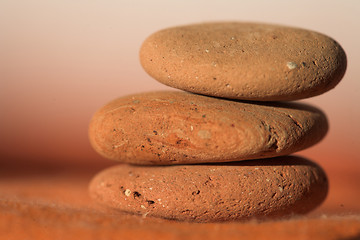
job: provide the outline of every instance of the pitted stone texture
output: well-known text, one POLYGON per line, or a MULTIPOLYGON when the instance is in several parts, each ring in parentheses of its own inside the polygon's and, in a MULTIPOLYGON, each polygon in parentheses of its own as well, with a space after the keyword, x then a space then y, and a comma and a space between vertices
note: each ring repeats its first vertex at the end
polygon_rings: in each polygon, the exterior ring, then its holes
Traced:
POLYGON ((95 150, 106 158, 134 164, 143 164, 164 165, 215 162, 222 162, 264 158, 285 155, 310 147, 321 140, 326 134, 328 127, 326 117, 320 110, 306 105, 293 103, 272 103, 264 104, 243 102, 213 98, 184 92, 155 92, 139 94, 116 99, 102 108, 94 115, 89 128, 89 138, 95 150))
POLYGON ((196 93, 213 96, 235 99, 266 101, 293 100, 307 98, 321 94, 335 87, 342 78, 345 72, 347 63, 345 52, 338 43, 329 37, 322 34, 307 30, 276 25, 251 23, 228 22, 208 23, 176 27, 163 30, 153 34, 145 40, 140 51, 140 60, 145 71, 157 80, 169 86, 196 93))
POLYGON ((105 170, 95 176, 90 185, 90 193, 92 198, 103 204, 122 211, 149 216, 180 220, 200 222, 229 221, 240 220, 251 218, 284 217, 289 215, 306 213, 318 206, 326 198, 328 187, 326 175, 320 167, 309 161, 299 157, 288 156, 278 158, 218 164, 162 166, 152 166, 120 165, 105 170))

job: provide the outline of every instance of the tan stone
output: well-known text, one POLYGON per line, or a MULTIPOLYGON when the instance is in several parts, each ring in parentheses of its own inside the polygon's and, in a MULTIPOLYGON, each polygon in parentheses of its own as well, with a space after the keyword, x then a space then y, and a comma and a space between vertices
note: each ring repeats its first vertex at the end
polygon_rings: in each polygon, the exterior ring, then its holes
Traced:
POLYGON ((308 212, 320 204, 326 197, 328 186, 326 176, 320 167, 309 161, 298 157, 289 156, 277 158, 230 163, 193 165, 159 166, 154 167, 123 165, 112 167, 101 172, 93 179, 90 185, 90 195, 96 200, 106 205, 124 211, 144 215, 172 219, 201 222, 240 220, 253 217, 282 217, 293 214, 300 214, 308 212))
POLYGON ((163 30, 153 34, 145 40, 140 51, 140 61, 146 72, 159 81, 169 86, 196 93, 227 98, 266 101, 293 100, 307 98, 321 94, 335 87, 344 75, 347 63, 345 52, 338 43, 329 37, 312 31, 276 25, 234 22, 225 22, 221 23, 207 23, 176 27, 163 30))
POLYGON ((360 207, 359 202, 360 196, 359 181, 360 183, 359 165, 349 164, 349 159, 344 158, 340 159, 335 156, 329 159, 323 155, 315 160, 322 162, 322 166, 326 171, 331 187, 325 202, 320 207, 305 216, 294 216, 286 219, 262 221, 252 219, 248 221, 199 224, 190 222, 181 222, 141 215, 129 214, 97 203, 88 196, 87 185, 93 175, 110 165, 101 160, 100 165, 90 161, 87 165, 80 164, 76 165, 76 160, 71 165, 67 160, 60 165, 56 162, 50 160, 46 166, 30 159, 2 159, 0 172, 0 239, 22 240, 27 239, 49 239, 60 240, 97 239, 116 240, 123 239, 130 240, 146 239, 167 240, 171 239, 178 240, 190 239, 195 240, 207 239, 212 240, 224 239, 229 240, 247 239, 256 240, 272 239, 283 240, 299 240, 310 239, 323 240, 356 239, 360 236, 360 207))
POLYGON ((310 147, 321 140, 327 132, 328 127, 325 115, 319 110, 306 105, 293 103, 272 103, 264 104, 234 101, 214 98, 183 92, 171 91, 146 93, 116 99, 103 107, 95 114, 90 124, 89 131, 90 142, 96 151, 107 158, 124 162, 138 164, 153 164, 157 165, 176 164, 233 161, 271 157, 285 155, 310 147))

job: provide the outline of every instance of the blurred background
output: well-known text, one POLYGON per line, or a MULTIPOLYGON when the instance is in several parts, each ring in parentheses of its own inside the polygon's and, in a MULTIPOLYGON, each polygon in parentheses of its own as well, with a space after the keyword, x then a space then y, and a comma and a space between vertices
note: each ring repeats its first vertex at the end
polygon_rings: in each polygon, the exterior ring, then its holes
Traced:
POLYGON ((169 89, 149 77, 141 68, 138 57, 139 48, 144 39, 152 33, 167 27, 207 21, 253 21, 287 25, 309 29, 324 33, 338 41, 346 51, 348 59, 348 69, 344 78, 336 88, 320 96, 308 99, 303 101, 319 107, 327 114, 330 124, 330 130, 326 138, 316 146, 298 153, 320 164, 329 175, 330 187, 339 191, 336 195, 330 192, 331 206, 351 210, 360 208, 359 203, 350 200, 360 200, 360 191, 357 187, 360 180, 360 164, 358 152, 360 145, 360 128, 358 122, 360 118, 360 69, 358 65, 360 61, 360 1, 355 0, 339 1, 319 0, 287 1, 260 1, 210 0, 192 1, 140 0, 136 1, 110 0, 0 0, 0 160, 2 165, 10 164, 19 168, 32 165, 72 165, 80 168, 91 164, 104 166, 112 163, 97 155, 90 147, 87 135, 88 124, 94 112, 112 99, 126 95, 146 91, 169 89))

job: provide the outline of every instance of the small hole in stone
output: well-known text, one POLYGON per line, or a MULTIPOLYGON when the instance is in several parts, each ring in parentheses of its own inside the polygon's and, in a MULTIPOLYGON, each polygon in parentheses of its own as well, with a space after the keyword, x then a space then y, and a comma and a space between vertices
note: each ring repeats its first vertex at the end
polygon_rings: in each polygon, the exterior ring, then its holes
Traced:
POLYGON ((200 192, 200 190, 199 190, 192 192, 192 195, 198 195, 200 192))
POLYGON ((133 194, 134 198, 138 198, 142 195, 138 192, 137 191, 133 192, 133 194))
POLYGON ((148 205, 151 205, 155 203, 155 202, 151 200, 147 200, 148 205))

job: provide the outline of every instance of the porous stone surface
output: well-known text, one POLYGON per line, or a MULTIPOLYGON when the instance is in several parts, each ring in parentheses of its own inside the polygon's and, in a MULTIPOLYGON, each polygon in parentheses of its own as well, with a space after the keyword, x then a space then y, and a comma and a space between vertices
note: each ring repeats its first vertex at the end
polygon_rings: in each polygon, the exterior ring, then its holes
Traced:
POLYGON ((289 240, 300 240, 309 239, 324 240, 357 239, 360 235, 360 207, 358 203, 360 196, 360 190, 358 184, 360 177, 359 168, 351 164, 343 164, 349 160, 337 158, 329 159, 325 157, 318 159, 328 175, 331 188, 325 202, 318 208, 305 216, 295 216, 283 219, 269 219, 265 221, 253 219, 246 221, 199 224, 191 222, 169 220, 142 215, 130 214, 110 208, 91 200, 87 190, 88 183, 95 174, 110 165, 102 160, 99 164, 91 162, 85 165, 74 165, 65 160, 61 166, 52 161, 47 165, 37 163, 28 159, 8 160, 12 167, 5 164, 8 159, 2 159, 0 170, 0 239, 22 240, 27 239, 77 240, 82 239, 100 239, 115 240, 122 239, 177 240, 190 239, 194 240, 211 239, 239 240, 239 236, 243 239, 262 240, 266 239, 289 240))
POLYGON ((155 33, 148 37, 143 44, 140 51, 140 60, 145 71, 157 80, 169 86, 196 93, 227 98, 264 101, 293 100, 307 98, 321 94, 335 87, 342 78, 345 72, 347 63, 345 52, 337 42, 331 38, 322 34, 307 30, 277 25, 236 22, 218 22, 198 24, 169 28, 155 33))
POLYGON ((90 185, 90 196, 99 202, 120 210, 133 213, 171 219, 201 222, 241 220, 252 217, 282 217, 294 214, 306 213, 319 205, 326 197, 328 186, 326 175, 320 167, 309 161, 299 157, 288 156, 278 158, 218 164, 159 166, 150 167, 131 165, 120 165, 104 170, 94 177, 90 185))
POLYGON ((289 103, 266 103, 244 102, 220 99, 183 92, 173 91, 153 92, 123 97, 110 102, 98 111, 92 118, 89 129, 90 142, 96 151, 107 158, 124 162, 136 164, 164 165, 211 162, 222 162, 264 158, 285 155, 310 147, 321 140, 325 135, 328 129, 326 117, 320 110, 303 104, 289 103))

